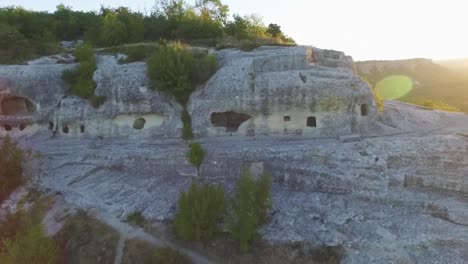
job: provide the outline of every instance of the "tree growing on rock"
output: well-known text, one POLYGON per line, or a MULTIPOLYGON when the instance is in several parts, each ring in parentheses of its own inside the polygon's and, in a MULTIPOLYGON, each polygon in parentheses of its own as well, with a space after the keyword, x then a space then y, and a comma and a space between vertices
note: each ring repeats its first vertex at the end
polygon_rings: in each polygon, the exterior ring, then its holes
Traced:
POLYGON ((219 231, 219 223, 223 216, 225 211, 225 196, 223 187, 219 185, 215 186, 193 182, 187 192, 182 192, 178 202, 178 211, 175 220, 175 230, 177 235, 181 238, 187 240, 196 240, 207 241, 215 236, 219 231))
POLYGON ((257 233, 259 227, 266 222, 268 211, 271 207, 271 177, 266 174, 261 175, 258 179, 254 178, 250 171, 245 171, 238 180, 235 190, 235 195, 231 202, 227 218, 226 229, 231 235, 233 239, 239 242, 240 250, 245 253, 248 250, 250 241, 252 240, 257 233))
POLYGON ((197 169, 197 176, 200 176, 200 167, 203 161, 205 154, 205 152, 203 148, 200 143, 197 142, 195 143, 190 144, 188 154, 187 152, 187 157, 190 163, 196 167, 197 169))

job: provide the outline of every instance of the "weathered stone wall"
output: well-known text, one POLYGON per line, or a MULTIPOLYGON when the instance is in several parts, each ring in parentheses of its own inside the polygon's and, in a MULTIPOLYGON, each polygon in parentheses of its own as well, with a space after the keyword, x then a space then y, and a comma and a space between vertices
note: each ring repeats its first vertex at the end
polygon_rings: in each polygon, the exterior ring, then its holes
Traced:
POLYGON ((352 60, 340 52, 301 47, 292 48, 264 48, 251 52, 242 52, 235 50, 226 50, 219 53, 220 62, 223 66, 207 84, 192 95, 189 105, 194 133, 200 137, 234 135, 248 136, 259 135, 286 135, 293 134, 317 137, 344 135, 360 132, 360 128, 376 121, 377 112, 374 98, 370 89, 351 69, 352 60), (224 113, 233 112, 251 116, 236 129, 214 125, 210 117, 214 113, 224 113), (315 127, 308 124, 308 118, 316 118, 315 127), (362 104, 366 110, 362 113, 361 108, 362 104))

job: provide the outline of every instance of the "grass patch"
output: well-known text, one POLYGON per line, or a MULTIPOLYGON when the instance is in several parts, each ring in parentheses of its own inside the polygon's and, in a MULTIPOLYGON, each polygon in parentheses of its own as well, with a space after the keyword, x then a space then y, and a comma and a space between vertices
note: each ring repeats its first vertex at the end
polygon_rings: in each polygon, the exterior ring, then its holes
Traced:
POLYGON ((85 211, 79 211, 76 215, 68 219, 60 232, 55 237, 60 249, 59 263, 68 263, 72 264, 76 263, 99 264, 113 264, 116 252, 116 248, 119 238, 119 234, 110 227, 91 217, 85 211))
POLYGON ((462 112, 462 110, 458 108, 437 100, 423 99, 425 100, 410 100, 406 102, 409 103, 426 107, 428 108, 440 110, 450 112, 462 112))
POLYGON ((179 252, 169 248, 156 248, 146 242, 139 240, 134 239, 130 240, 127 240, 125 244, 124 253, 122 259, 122 264, 135 264, 133 263, 146 264, 160 263, 169 264, 189 264, 193 263, 190 258, 184 255, 179 252))
POLYGON ((147 60, 157 49, 160 45, 156 43, 141 43, 143 44, 124 45, 105 48, 100 50, 100 52, 110 54, 125 54, 128 58, 119 60, 119 63, 123 64, 128 63, 147 60))

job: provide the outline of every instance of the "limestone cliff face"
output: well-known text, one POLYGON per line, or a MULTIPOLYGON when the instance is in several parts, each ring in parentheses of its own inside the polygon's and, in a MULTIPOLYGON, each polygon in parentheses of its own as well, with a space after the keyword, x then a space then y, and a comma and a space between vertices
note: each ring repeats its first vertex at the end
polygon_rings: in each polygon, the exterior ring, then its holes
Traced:
POLYGON ((209 82, 192 95, 189 106, 194 134, 201 136, 236 135, 250 136, 257 135, 302 135, 320 137, 359 133, 360 127, 376 120, 377 110, 371 90, 351 69, 352 60, 341 52, 321 50, 302 46, 301 47, 283 48, 266 47, 250 52, 243 52, 235 50, 225 50, 218 53, 219 60, 222 66, 209 82))
MULTIPOLYGON (((363 128, 375 122, 377 113, 373 96, 368 86, 360 80, 352 70, 352 59, 340 52, 300 46, 289 48, 262 47, 252 52, 243 52, 235 50, 225 50, 217 53, 221 67, 215 75, 192 95, 188 108, 192 118, 193 133, 199 137, 226 135, 250 136, 259 135, 302 135, 312 137, 334 136, 360 133, 363 128)), ((97 56, 97 69, 93 76, 97 86, 94 94, 107 98, 105 103, 96 109, 87 101, 72 95, 68 91, 68 85, 61 80, 62 71, 75 68, 76 64, 58 64, 57 60, 45 58, 34 61, 32 65, 10 66, 0 66, 0 78, 4 84, 3 96, 16 98, 17 105, 11 100, 4 100, 1 108, 16 109, 0 116, 0 131, 12 131, 20 133, 34 133, 38 131, 64 136, 160 138, 180 138, 182 127, 180 116, 182 108, 176 102, 149 89, 145 62, 119 64, 114 56, 97 56), (18 111, 22 105, 29 105, 28 111, 18 111)))
POLYGON ((148 89, 148 79, 146 73, 146 64, 140 62, 121 65, 117 63, 117 59, 111 56, 98 56, 97 64, 98 68, 94 74, 94 79, 97 85, 95 94, 106 98, 105 103, 96 109, 86 100, 70 95, 68 85, 62 81, 61 76, 63 71, 74 68, 76 64, 43 64, 0 67, 0 78, 3 84, 3 98, 17 98, 17 102, 8 104, 6 99, 0 100, 0 107, 10 113, 0 115, 1 131, 9 130, 13 132, 24 133, 32 133, 39 132, 63 136, 114 137, 180 137, 182 125, 180 118, 181 107, 176 103, 148 89), (23 103, 32 106, 25 110, 21 110, 23 103))

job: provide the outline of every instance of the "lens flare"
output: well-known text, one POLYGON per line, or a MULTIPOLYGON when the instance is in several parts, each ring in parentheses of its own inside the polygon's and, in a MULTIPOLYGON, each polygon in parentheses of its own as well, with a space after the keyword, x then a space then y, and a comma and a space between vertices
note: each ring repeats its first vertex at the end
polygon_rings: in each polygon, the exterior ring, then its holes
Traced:
POLYGON ((408 77, 403 75, 393 75, 385 78, 378 82, 376 86, 376 89, 380 95, 382 97, 386 100, 391 100, 400 98, 408 94, 413 88, 413 84, 412 79, 408 77))

